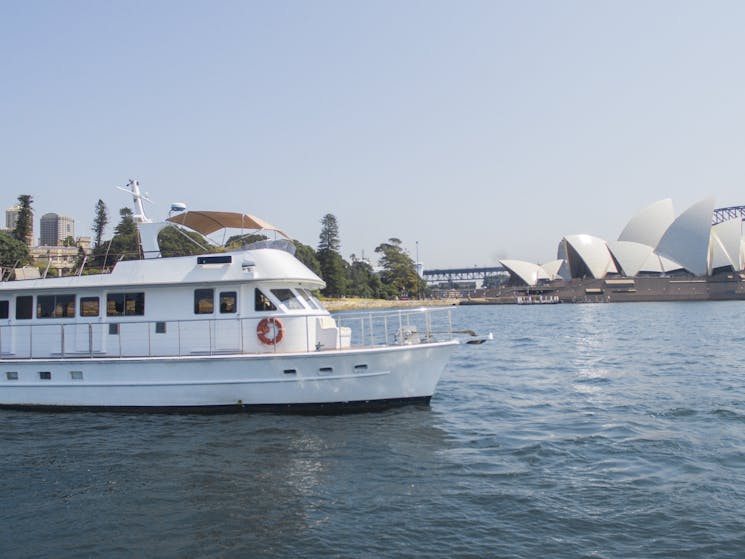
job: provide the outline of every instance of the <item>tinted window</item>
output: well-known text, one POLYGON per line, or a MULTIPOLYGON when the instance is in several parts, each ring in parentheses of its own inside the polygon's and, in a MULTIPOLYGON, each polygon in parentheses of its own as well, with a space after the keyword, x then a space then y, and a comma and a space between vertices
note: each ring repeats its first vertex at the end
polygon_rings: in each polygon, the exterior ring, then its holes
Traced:
POLYGON ((5 319, 9 318, 9 301, 0 301, 0 319, 5 319))
POLYGON ((85 317, 99 317, 99 310, 100 302, 99 297, 80 297, 80 316, 85 317))
POLYGON ((274 289, 270 291, 280 300, 280 302, 283 304, 289 309, 303 309, 304 307, 300 301, 296 298, 293 292, 289 289, 274 289))
POLYGON ((73 318, 75 315, 75 295, 67 294, 62 295, 41 295, 37 296, 37 318, 73 318))
POLYGON ((237 293, 234 291, 227 292, 221 292, 220 295, 220 304, 219 302, 220 313, 235 313, 237 310, 237 293))
POLYGON ((301 296, 308 304, 312 308, 319 309, 323 309, 323 307, 319 300, 315 297, 309 291, 305 289, 298 289, 297 291, 301 296))
POLYGON ((55 296, 43 296, 39 295, 41 296, 37 296, 37 318, 54 318, 55 296))
POLYGON ((20 296, 16 298, 16 319, 31 319, 33 314, 33 296, 20 296))
POLYGON ((117 294, 107 294, 107 316, 140 316, 144 315, 144 293, 117 293, 117 294))
POLYGON ((255 311, 275 311, 276 307, 266 295, 258 289, 255 289, 255 311))
POLYGON ((194 314, 212 314, 214 310, 214 289, 196 289, 194 292, 194 314))

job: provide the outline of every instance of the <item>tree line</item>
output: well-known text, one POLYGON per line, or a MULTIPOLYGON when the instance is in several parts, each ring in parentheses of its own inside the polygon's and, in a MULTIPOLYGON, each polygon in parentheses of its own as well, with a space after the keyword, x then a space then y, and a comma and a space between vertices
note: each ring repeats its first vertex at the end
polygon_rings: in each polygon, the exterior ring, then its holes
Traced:
MULTIPOLYGON (((294 240, 296 257, 327 283, 321 294, 328 297, 356 297, 386 299, 406 297, 416 298, 427 295, 427 285, 419 276, 414 262, 404 249, 399 238, 391 238, 376 247, 380 268, 377 272, 370 263, 352 254, 349 261, 343 258, 340 251, 341 242, 338 223, 334 214, 326 214, 321 220, 321 227, 317 249, 294 240)), ((119 210, 119 222, 114 229, 112 238, 107 240, 103 238, 109 219, 106 204, 100 198, 94 207, 93 238, 90 256, 79 247, 76 266, 84 273, 99 273, 111 268, 117 261, 124 259, 139 259, 141 255, 137 229, 132 210, 126 207, 119 210)), ((32 260, 28 248, 32 230, 32 196, 23 194, 18 197, 20 211, 15 228, 8 234, 0 233, 0 267, 13 268, 29 264, 32 260)), ((158 239, 163 257, 199 254, 210 251, 232 249, 266 238, 262 235, 245 235, 230 237, 225 247, 205 246, 204 237, 172 226, 161 231, 158 239)))

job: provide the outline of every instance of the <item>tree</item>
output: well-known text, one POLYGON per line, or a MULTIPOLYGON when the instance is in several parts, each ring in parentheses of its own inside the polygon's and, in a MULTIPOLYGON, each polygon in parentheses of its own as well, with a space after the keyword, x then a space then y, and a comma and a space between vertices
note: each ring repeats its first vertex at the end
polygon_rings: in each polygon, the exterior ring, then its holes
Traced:
POLYGON ((321 219, 322 226, 319 241, 317 256, 320 267, 322 279, 326 282, 326 287, 322 292, 325 296, 338 297, 346 295, 346 270, 347 264, 339 253, 340 244, 338 223, 334 215, 328 213, 321 219))
POLYGON ((4 233, 0 233, 0 267, 7 268, 11 268, 25 265, 29 263, 29 254, 28 245, 24 242, 16 239, 9 235, 4 233))
POLYGON ((74 237, 67 235, 63 241, 63 246, 66 247, 74 247, 76 246, 76 242, 74 238, 72 238, 74 237))
POLYGON ((253 233, 248 233, 246 234, 236 235, 230 236, 224 246, 229 249, 240 249, 245 246, 261 241, 269 239, 266 235, 253 233))
POLYGON ((133 213, 130 208, 125 207, 119 210, 121 219, 114 232, 114 236, 108 248, 108 258, 106 263, 110 264, 115 262, 121 258, 125 260, 138 259, 140 256, 139 237, 135 221, 134 223, 133 213))
POLYGON ((313 272, 320 277, 322 274, 319 261, 313 248, 298 241, 293 241, 296 248, 295 257, 313 272))
POLYGON ((202 254, 209 251, 211 247, 205 247, 205 240, 197 232, 180 230, 175 225, 161 230, 158 235, 158 243, 162 257, 169 257, 202 254))
POLYGON ((418 276, 415 263, 407 253, 402 249, 400 240, 396 238, 390 238, 387 243, 383 243, 376 248, 375 252, 381 254, 380 264, 383 269, 381 273, 381 280, 388 289, 389 294, 396 296, 403 296, 416 295, 426 287, 425 282, 418 276))
POLYGON ((363 260, 358 260, 352 255, 352 262, 349 268, 348 295, 365 298, 386 298, 386 292, 379 275, 375 272, 370 264, 363 260))
POLYGON ((95 249, 100 247, 102 238, 105 228, 109 221, 105 203, 100 198, 95 207, 95 216, 92 228, 91 228, 94 233, 94 243, 93 248, 95 249))
POLYGON ((17 197, 19 203, 20 209, 17 222, 13 234, 14 238, 25 243, 29 246, 33 244, 33 216, 32 207, 33 199, 31 195, 23 194, 17 197))

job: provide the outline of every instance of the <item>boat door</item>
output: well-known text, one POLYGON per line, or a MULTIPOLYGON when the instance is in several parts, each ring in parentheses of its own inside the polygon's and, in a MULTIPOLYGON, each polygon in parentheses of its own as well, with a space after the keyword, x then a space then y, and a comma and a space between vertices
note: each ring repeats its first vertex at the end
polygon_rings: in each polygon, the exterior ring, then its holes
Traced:
POLYGON ((0 325, 0 356, 8 356, 14 354, 14 341, 13 336, 15 328, 9 325, 0 325))
POLYGON ((86 323, 78 323, 73 326, 66 328, 66 351, 89 354, 102 352, 104 339, 101 333, 101 324, 88 322, 86 323))
POLYGON ((237 353, 241 351, 241 320, 237 319, 226 319, 216 320, 212 322, 213 338, 213 346, 215 351, 222 352, 235 352, 237 353))

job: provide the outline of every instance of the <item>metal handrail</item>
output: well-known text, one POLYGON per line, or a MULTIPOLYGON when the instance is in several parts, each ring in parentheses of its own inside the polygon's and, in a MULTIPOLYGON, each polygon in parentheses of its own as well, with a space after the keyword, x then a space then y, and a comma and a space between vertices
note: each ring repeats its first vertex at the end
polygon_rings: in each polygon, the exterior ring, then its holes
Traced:
POLYGON ((164 321, 146 320, 125 320, 102 322, 77 322, 73 320, 48 324, 0 324, 0 359, 78 358, 115 357, 163 357, 202 354, 210 355, 228 353, 247 354, 292 351, 312 351, 434 342, 436 334, 453 337, 451 307, 436 307, 399 310, 337 313, 332 315, 336 325, 335 342, 329 347, 321 345, 318 319, 330 315, 265 314, 248 318, 207 318, 164 321), (289 349, 286 341, 263 347, 254 337, 256 326, 262 318, 278 318, 295 328, 302 325, 301 333, 294 334, 295 346, 289 349), (162 332, 157 332, 158 324, 162 324, 162 332))

